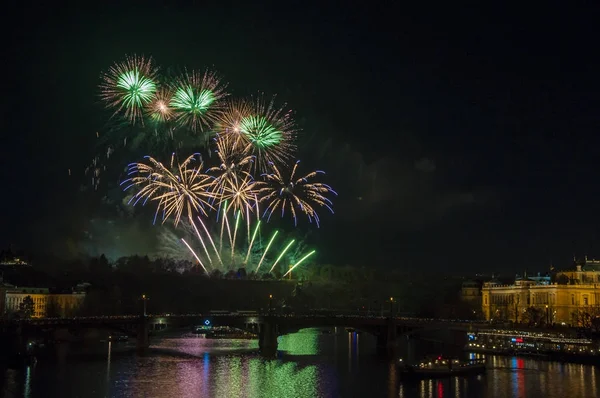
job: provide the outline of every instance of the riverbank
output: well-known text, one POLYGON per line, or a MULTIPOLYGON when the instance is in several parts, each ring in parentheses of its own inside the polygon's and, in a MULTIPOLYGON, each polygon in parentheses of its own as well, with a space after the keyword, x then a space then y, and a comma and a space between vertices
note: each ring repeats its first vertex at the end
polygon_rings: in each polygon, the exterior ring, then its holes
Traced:
POLYGON ((482 349, 483 348, 474 349, 471 347, 467 347, 466 351, 472 353, 479 353, 491 355, 515 357, 531 358, 539 360, 569 363, 600 366, 600 355, 594 353, 592 354, 581 354, 561 352, 541 351, 506 350, 482 349))

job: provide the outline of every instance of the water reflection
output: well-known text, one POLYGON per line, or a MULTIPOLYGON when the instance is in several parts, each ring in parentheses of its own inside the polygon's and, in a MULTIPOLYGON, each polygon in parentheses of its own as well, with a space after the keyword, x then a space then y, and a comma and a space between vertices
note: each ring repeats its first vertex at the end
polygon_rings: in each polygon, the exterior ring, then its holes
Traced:
POLYGON ((31 372, 32 366, 27 366, 26 368, 25 379, 24 394, 23 394, 25 398, 27 398, 31 397, 31 372))
POLYGON ((483 376, 409 382, 401 380, 394 363, 377 355, 374 338, 367 334, 346 333, 342 330, 339 334, 323 334, 316 330, 304 330, 299 333, 280 337, 281 359, 265 359, 257 355, 257 341, 239 340, 235 341, 199 339, 191 336, 178 336, 154 341, 150 355, 142 356, 122 353, 121 343, 102 344, 98 357, 84 359, 70 356, 60 362, 40 363, 34 367, 23 367, 21 371, 6 370, 3 382, 4 396, 47 397, 177 397, 322 397, 337 396, 380 397, 478 397, 595 397, 598 387, 595 367, 504 357, 488 357, 488 374, 483 376), (10 384, 15 388, 7 393, 10 384))
POLYGON ((111 362, 112 346, 112 341, 109 341, 107 345, 107 362, 106 377, 107 389, 109 389, 110 383, 110 366, 111 362))
POLYGON ((304 329, 295 334, 285 335, 278 338, 278 349, 289 354, 296 355, 315 355, 319 353, 319 331, 315 329, 304 329))

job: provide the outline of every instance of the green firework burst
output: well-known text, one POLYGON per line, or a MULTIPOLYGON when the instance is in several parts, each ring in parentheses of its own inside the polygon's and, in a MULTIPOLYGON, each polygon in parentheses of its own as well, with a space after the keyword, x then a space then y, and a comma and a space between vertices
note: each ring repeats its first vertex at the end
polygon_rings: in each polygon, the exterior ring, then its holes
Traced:
POLYGON ((120 113, 134 125, 139 119, 143 124, 143 116, 144 108, 154 100, 158 86, 157 73, 157 69, 153 65, 152 59, 134 55, 125 57, 124 61, 117 63, 110 67, 108 71, 102 74, 101 93, 101 97, 109 109, 110 108, 114 109, 114 114, 120 113))
POLYGON ((241 119, 239 127, 240 132, 244 134, 249 140, 257 146, 263 148, 277 145, 281 142, 282 136, 282 132, 277 129, 271 124, 268 121, 265 117, 257 116, 248 116, 241 119))
POLYGON ((190 86, 185 86, 177 89, 174 94, 170 104, 175 109, 193 114, 203 114, 206 112, 216 99, 212 91, 206 89, 202 90, 196 90, 190 86))
POLYGON ((156 91, 156 83, 150 78, 142 74, 138 69, 133 69, 120 74, 117 80, 117 87, 121 88, 124 92, 123 99, 124 106, 130 108, 139 108, 151 101, 156 91))

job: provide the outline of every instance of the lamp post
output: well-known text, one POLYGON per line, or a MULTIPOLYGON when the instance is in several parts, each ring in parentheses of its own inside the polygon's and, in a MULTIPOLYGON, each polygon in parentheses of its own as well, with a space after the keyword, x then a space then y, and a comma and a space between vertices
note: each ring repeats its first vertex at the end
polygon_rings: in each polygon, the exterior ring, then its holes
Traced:
POLYGON ((143 305, 143 316, 145 317, 147 316, 146 307, 146 303, 149 298, 144 294, 142 295, 143 305))
POLYGON ((393 301, 394 301, 393 297, 390 297, 390 318, 394 317, 393 316, 393 301))
POLYGON ((549 326, 549 306, 547 305, 545 306, 546 314, 546 325, 549 326))
POLYGON ((269 296, 269 315, 271 314, 272 310, 272 300, 273 296, 271 293, 269 296))

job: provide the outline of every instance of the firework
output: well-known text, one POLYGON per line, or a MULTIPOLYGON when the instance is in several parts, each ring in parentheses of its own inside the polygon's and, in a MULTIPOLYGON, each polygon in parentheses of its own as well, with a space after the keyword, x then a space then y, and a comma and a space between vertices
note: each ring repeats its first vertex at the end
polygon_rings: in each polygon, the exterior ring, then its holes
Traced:
POLYGON ((204 129, 210 126, 219 108, 220 100, 226 96, 224 88, 216 74, 207 71, 203 74, 196 71, 186 72, 172 85, 173 95, 169 104, 173 111, 178 125, 188 128, 193 132, 204 131, 204 129))
POLYGON ((294 148, 293 141, 295 131, 291 114, 282 108, 275 107, 273 99, 267 103, 262 97, 258 97, 253 101, 235 100, 228 103, 220 114, 216 123, 216 130, 221 134, 231 136, 245 152, 253 155, 258 159, 256 163, 260 170, 265 170, 268 163, 285 164, 294 148))
POLYGON ((238 180, 243 180, 251 177, 249 172, 253 161, 253 157, 244 152, 243 149, 238 147, 237 142, 228 136, 217 136, 215 140, 217 148, 216 153, 219 161, 219 165, 208 169, 206 172, 216 176, 213 186, 213 192, 217 198, 227 190, 235 190, 238 180))
POLYGON ((168 121, 172 119, 174 115, 173 109, 170 104, 172 97, 172 92, 167 88, 160 88, 156 93, 154 97, 147 103, 146 108, 146 113, 151 120, 156 123, 163 123, 168 121))
POLYGON ((258 190, 262 201, 266 202, 267 206, 264 213, 270 219, 272 215, 276 210, 280 209, 282 218, 287 208, 291 213, 297 226, 297 212, 298 210, 306 214, 310 222, 314 220, 318 227, 320 223, 320 219, 314 207, 315 205, 325 207, 333 213, 332 202, 325 195, 330 193, 338 195, 328 184, 308 181, 319 174, 325 174, 321 171, 314 171, 302 177, 295 179, 295 175, 298 167, 299 161, 297 161, 294 166, 288 178, 283 175, 275 164, 271 164, 272 173, 264 175, 266 179, 266 184, 258 190))
POLYGON ((163 224, 170 218, 177 228, 180 224, 186 233, 168 244, 190 253, 195 261, 204 271, 246 268, 252 272, 271 272, 285 266, 288 275, 313 254, 302 245, 302 241, 284 237, 276 231, 262 236, 260 215, 268 221, 275 212, 291 212, 296 225, 299 213, 303 213, 319 226, 318 207, 325 207, 333 212, 329 193, 337 195, 327 184, 312 181, 322 171, 314 171, 302 177, 297 176, 298 161, 290 170, 288 163, 295 150, 294 139, 297 132, 290 112, 262 94, 249 100, 225 101, 225 86, 213 72, 186 71, 175 78, 159 79, 151 58, 132 56, 113 66, 103 76, 101 97, 108 107, 128 119, 116 118, 115 131, 119 132, 118 143, 113 142, 111 130, 103 134, 103 154, 96 156, 85 172, 95 189, 99 187, 100 173, 106 171, 106 163, 115 151, 125 146, 129 150, 152 146, 154 151, 171 153, 174 149, 207 147, 208 140, 214 133, 217 156, 211 159, 212 164, 205 168, 201 157, 194 154, 180 163, 175 154, 164 164, 152 157, 128 167, 128 178, 120 184, 126 189, 135 188, 129 202, 134 204, 152 202, 156 205, 155 223, 160 213, 163 224), (146 125, 152 128, 129 127, 125 136, 122 129, 128 122, 146 125), (215 210, 217 218, 209 217, 210 210, 215 210), (259 213, 259 204, 267 209, 259 213), (155 143, 165 144, 155 149, 155 143))
POLYGON ((257 202, 259 188, 263 183, 260 181, 255 181, 250 174, 239 176, 237 174, 233 174, 222 186, 222 190, 218 194, 219 205, 228 202, 229 204, 228 209, 238 212, 247 213, 248 211, 253 212, 255 203, 257 202))
MULTIPOLYGON (((121 186, 128 184, 124 190, 138 186, 139 190, 129 201, 135 205, 142 200, 144 205, 148 200, 158 202, 155 219, 162 210, 163 216, 163 224, 169 217, 173 216, 175 225, 179 223, 184 210, 190 221, 195 213, 207 214, 205 208, 213 208, 209 202, 212 197, 210 193, 210 188, 213 182, 213 178, 201 172, 203 165, 202 160, 197 160, 195 154, 190 156, 181 163, 172 171, 150 156, 146 157, 149 163, 130 163, 128 175, 136 175, 121 182, 121 186), (195 162, 195 168, 188 168, 195 162)), ((175 157, 174 154, 170 163, 172 168, 175 157)))
POLYGON ((291 273, 294 269, 307 259, 317 251, 313 250, 300 259, 297 263, 291 266, 290 269, 282 276, 284 277, 291 273))
POLYGON ((134 55, 130 57, 126 57, 125 61, 115 64, 102 76, 101 93, 101 97, 108 107, 115 109, 115 114, 123 111, 125 117, 134 123, 139 119, 141 120, 144 107, 153 100, 157 89, 157 83, 156 78, 157 70, 152 63, 152 59, 134 55))
MULTIPOLYGON (((217 233, 211 233, 211 229, 207 224, 210 220, 199 216, 189 224, 182 222, 183 229, 189 237, 195 236, 199 242, 201 247, 199 250, 195 250, 189 239, 180 239, 180 244, 175 243, 175 239, 169 239, 165 247, 169 247, 169 254, 177 250, 190 253, 197 263, 206 270, 235 271, 243 267, 249 272, 258 273, 262 269, 266 273, 272 273, 278 270, 277 265, 294 263, 296 257, 290 254, 290 249, 294 247, 302 248, 302 242, 298 242, 294 239, 289 240, 282 238, 277 230, 265 236, 262 235, 262 223, 258 218, 254 221, 252 227, 247 234, 242 232, 238 227, 239 213, 235 215, 226 214, 222 217, 228 220, 227 224, 233 226, 227 230, 224 242, 215 243, 220 239, 217 233), (176 248, 170 248, 176 244, 176 248)), ((217 224, 211 225, 218 230, 217 224)))

